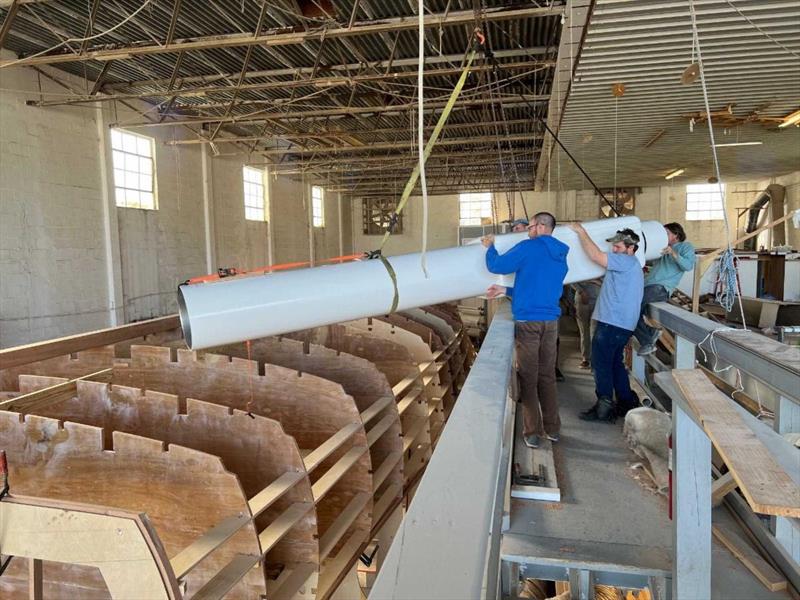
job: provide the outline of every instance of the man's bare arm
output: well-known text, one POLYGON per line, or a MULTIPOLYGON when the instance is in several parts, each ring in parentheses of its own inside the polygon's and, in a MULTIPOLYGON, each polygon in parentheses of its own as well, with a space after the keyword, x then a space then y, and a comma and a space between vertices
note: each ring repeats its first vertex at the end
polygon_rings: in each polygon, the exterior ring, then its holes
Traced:
POLYGON ((577 233, 583 249, 592 261, 605 268, 608 266, 608 257, 606 253, 602 251, 588 235, 588 234, 580 223, 570 223, 569 227, 577 233))

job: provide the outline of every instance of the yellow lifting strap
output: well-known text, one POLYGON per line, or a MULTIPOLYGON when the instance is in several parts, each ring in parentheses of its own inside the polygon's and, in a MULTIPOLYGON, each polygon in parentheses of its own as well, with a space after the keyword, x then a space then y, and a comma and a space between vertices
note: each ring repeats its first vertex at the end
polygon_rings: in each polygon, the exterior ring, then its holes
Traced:
MULTIPOLYGON (((392 233, 398 217, 404 208, 420 176, 420 166, 418 162, 414 168, 401 196, 401 199, 391 216, 389 225, 382 239, 378 249, 367 253, 369 259, 379 258, 386 269, 393 285, 393 299, 389 314, 394 313, 399 303, 399 296, 396 273, 388 260, 383 256, 382 251, 392 233)), ((485 39, 480 30, 476 28, 475 35, 478 43, 474 45, 467 58, 465 66, 453 90, 423 151, 423 162, 426 163, 457 100, 463 88, 478 50, 484 46, 485 39)))
MULTIPOLYGON (((478 42, 469 53, 465 66, 456 85, 453 90, 425 147, 422 161, 426 163, 455 104, 463 88, 470 71, 473 61, 478 51, 484 44, 484 37, 480 31, 476 29, 475 34, 478 42)), ((418 162, 414 168, 401 196, 401 198, 390 219, 390 224, 381 241, 378 252, 382 250, 392 233, 393 228, 397 218, 404 208, 420 176, 420 167, 418 162)))

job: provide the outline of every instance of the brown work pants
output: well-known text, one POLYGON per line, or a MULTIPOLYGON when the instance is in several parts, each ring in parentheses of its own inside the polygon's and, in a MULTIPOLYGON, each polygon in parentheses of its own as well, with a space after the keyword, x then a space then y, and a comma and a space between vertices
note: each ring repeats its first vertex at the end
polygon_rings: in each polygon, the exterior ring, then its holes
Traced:
POLYGON ((515 327, 515 336, 521 401, 523 405, 524 435, 553 435, 559 433, 560 429, 555 374, 558 332, 558 320, 551 321, 538 321, 516 322, 515 327))

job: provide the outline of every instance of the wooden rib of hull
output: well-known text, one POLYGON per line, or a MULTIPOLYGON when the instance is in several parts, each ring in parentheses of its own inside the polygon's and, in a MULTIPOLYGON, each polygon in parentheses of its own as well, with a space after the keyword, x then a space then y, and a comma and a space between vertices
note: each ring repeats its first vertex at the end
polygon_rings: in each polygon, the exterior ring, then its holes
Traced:
MULTIPOLYGON (((340 384, 346 393, 352 396, 361 415, 369 414, 372 418, 364 425, 367 431, 379 425, 392 414, 396 417, 389 420, 389 425, 370 447, 373 474, 379 471, 382 464, 403 452, 401 427, 396 405, 393 401, 383 409, 373 414, 369 409, 387 398, 393 399, 393 392, 385 376, 371 362, 346 353, 336 351, 317 344, 306 344, 292 339, 272 337, 251 341, 249 350, 244 343, 210 349, 208 352, 242 358, 251 358, 259 363, 260 369, 265 363, 277 365, 318 376, 340 384)), ((387 474, 381 472, 382 481, 373 487, 376 499, 384 488, 394 485, 402 486, 402 461, 396 460, 387 474)), ((380 515, 373 514, 373 530, 380 515)))
MULTIPOLYGON (((264 374, 259 374, 259 365, 253 361, 208 354, 201 356, 187 350, 177 350, 177 363, 171 360, 171 349, 166 347, 132 346, 130 362, 114 365, 113 381, 126 385, 176 394, 181 398, 194 398, 265 416, 279 421, 287 433, 295 438, 302 451, 310 454, 346 426, 357 424, 359 429, 311 473, 312 488, 333 468, 340 469, 333 485, 321 499, 315 491, 319 535, 323 536, 358 493, 372 493, 371 464, 367 448, 366 437, 355 402, 339 385, 315 376, 273 365, 264 365, 264 374), (366 449, 352 465, 340 463, 350 451, 360 448, 366 449)), ((351 525, 351 529, 366 540, 370 530, 372 502, 368 502, 351 525)))
POLYGON ((395 391, 404 382, 408 382, 400 393, 394 392, 401 415, 401 420, 404 442, 411 437, 423 451, 414 453, 406 450, 404 456, 404 490, 413 480, 414 476, 419 474, 430 457, 431 446, 430 442, 429 405, 425 396, 418 366, 406 347, 394 341, 384 339, 370 332, 345 325, 338 324, 292 333, 290 337, 304 342, 320 344, 337 351, 354 355, 372 362, 384 375, 395 391), (406 406, 403 402, 403 398, 414 398, 406 406))
MULTIPOLYGON (((249 513, 246 498, 236 476, 225 469, 220 458, 176 445, 171 446, 165 451, 162 442, 120 432, 113 432, 111 449, 104 446, 104 429, 47 418, 0 411, 0 446, 6 450, 14 493, 58 500, 74 501, 146 513, 158 535, 168 557, 174 556, 225 517, 249 513)), ((260 548, 255 528, 248 523, 185 577, 189 596, 237 555, 260 555, 260 548)), ((54 597, 95 598, 106 593, 99 571, 74 564, 45 563, 43 577, 50 587, 56 585, 61 591, 54 597)), ((230 597, 256 600, 265 590, 264 575, 257 569, 249 572, 231 591, 230 597)), ((24 561, 17 561, 2 578, 8 580, 23 579, 22 596, 6 594, 2 597, 27 597, 27 568, 24 561)))
MULTIPOLYGON (((187 398, 184 407, 176 395, 149 390, 89 381, 78 381, 75 395, 65 400, 36 410, 39 415, 103 428, 107 436, 116 430, 179 445, 219 457, 227 469, 237 475, 246 495, 250 500, 287 473, 304 473, 300 479, 256 517, 257 531, 261 533, 292 505, 299 503, 313 503, 311 488, 300 453, 294 438, 285 433, 277 421, 215 404, 187 398)), ((317 539, 316 512, 310 511, 282 537, 266 555, 264 566, 266 575, 279 573, 282 565, 319 564, 319 556, 317 539)), ((21 375, 19 385, 20 391, 27 393, 56 383, 60 380, 52 377, 21 375)))
MULTIPOLYGON (((98 569, 111 597, 126 600, 145 597, 154 600, 179 600, 181 596, 178 582, 171 576, 169 563, 159 539, 146 515, 139 513, 81 503, 58 501, 15 494, 4 498, 0 505, 0 544, 5 554, 20 562, 39 561, 43 568, 49 562, 70 564, 78 560, 85 567, 98 569), (82 535, 65 535, 65 531, 82 532, 82 535)), ((28 583, 2 576, 0 580, 0 598, 10 598, 19 596, 30 597, 28 583), (21 582, 26 587, 20 591, 16 590, 21 582)), ((65 591, 60 581, 41 580, 41 598, 62 598, 65 591)))

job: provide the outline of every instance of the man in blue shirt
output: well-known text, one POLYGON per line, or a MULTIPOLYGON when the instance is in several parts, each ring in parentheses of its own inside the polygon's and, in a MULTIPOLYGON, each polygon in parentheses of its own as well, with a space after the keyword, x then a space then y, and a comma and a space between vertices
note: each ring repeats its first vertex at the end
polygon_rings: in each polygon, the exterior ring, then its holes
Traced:
POLYGON ((592 343, 592 365, 594 373, 597 401, 593 407, 581 413, 581 419, 614 422, 619 407, 621 413, 632 407, 636 402, 623 361, 624 349, 638 322, 643 291, 643 277, 641 265, 635 255, 640 238, 632 229, 622 229, 606 241, 612 244, 610 253, 602 252, 581 225, 576 223, 570 226, 577 233, 583 248, 590 259, 607 270, 598 297, 593 317, 597 324, 592 343))
POLYGON ((512 298, 512 311, 515 321, 515 334, 521 401, 523 405, 523 434, 526 445, 533 448, 538 447, 542 434, 555 443, 559 440, 561 426, 558 410, 555 364, 557 352, 558 322, 561 312, 559 302, 565 277, 568 269, 566 260, 569 247, 551 236, 557 222, 551 213, 542 212, 535 215, 528 228, 529 239, 521 241, 501 256, 494 246, 494 237, 490 235, 481 240, 487 248, 486 263, 488 271, 497 274, 515 274, 515 284, 512 289, 493 284, 486 293, 490 298, 505 293, 512 298))
POLYGON ((662 330, 648 326, 643 317, 648 303, 667 301, 679 283, 684 273, 693 269, 695 264, 695 250, 691 243, 686 241, 686 235, 683 228, 679 223, 674 222, 664 225, 668 238, 668 246, 661 251, 662 256, 653 263, 644 281, 644 293, 641 306, 640 317, 634 334, 640 345, 638 355, 646 355, 655 351, 655 345, 662 330))

